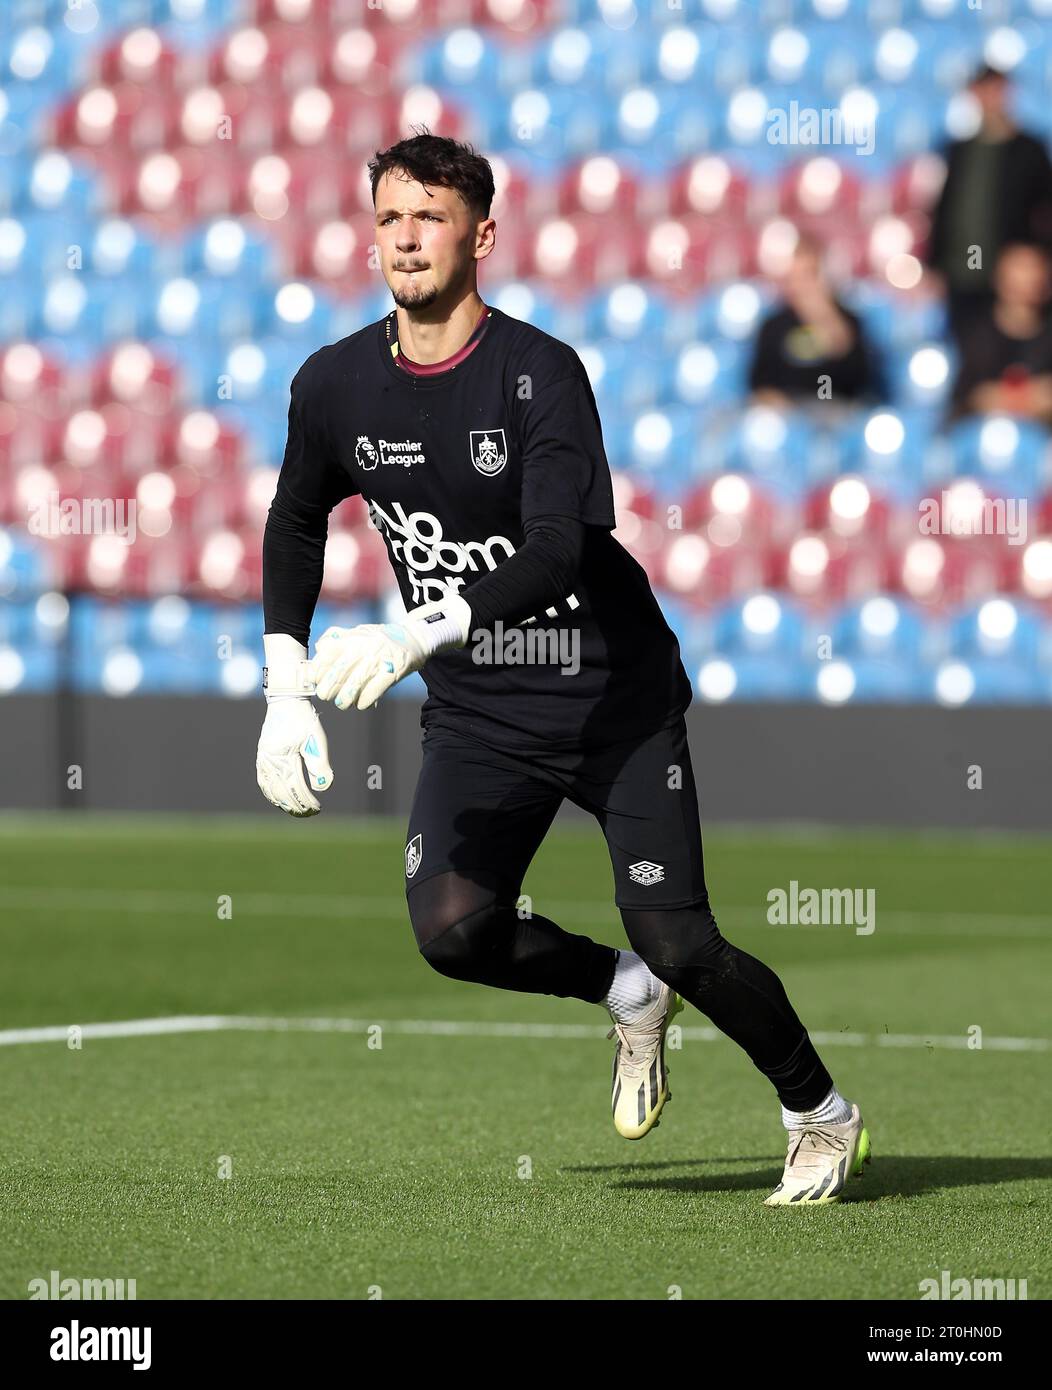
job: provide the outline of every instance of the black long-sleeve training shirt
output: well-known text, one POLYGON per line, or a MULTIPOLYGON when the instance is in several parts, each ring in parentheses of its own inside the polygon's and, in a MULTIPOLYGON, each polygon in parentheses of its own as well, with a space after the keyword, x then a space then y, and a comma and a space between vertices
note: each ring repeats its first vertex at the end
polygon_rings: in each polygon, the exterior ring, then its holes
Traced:
POLYGON ((361 494, 383 539, 407 610, 458 591, 471 607, 473 627, 489 630, 499 619, 520 639, 501 656, 480 659, 473 644, 428 660, 422 672, 429 693, 421 721, 469 729, 484 739, 513 749, 592 747, 638 736, 675 721, 691 699, 675 636, 666 623, 643 570, 610 534, 615 525, 611 483, 594 396, 579 357, 566 344, 492 307, 484 338, 451 370, 416 377, 397 365, 391 352, 388 317, 311 356, 293 380, 285 456, 264 539, 264 608, 266 632, 287 632, 305 643, 321 583, 328 512, 347 496, 361 494))

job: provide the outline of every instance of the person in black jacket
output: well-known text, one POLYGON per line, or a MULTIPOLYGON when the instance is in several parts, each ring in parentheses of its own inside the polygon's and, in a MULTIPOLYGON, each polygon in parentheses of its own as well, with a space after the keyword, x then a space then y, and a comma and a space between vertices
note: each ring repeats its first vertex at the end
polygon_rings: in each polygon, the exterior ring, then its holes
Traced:
POLYGON ((958 340, 975 312, 988 310, 993 296, 993 273, 1000 251, 1011 242, 1035 242, 1052 250, 1052 163, 1041 141, 1016 127, 1009 114, 1010 84, 1005 73, 986 65, 977 72, 969 87, 980 108, 980 125, 972 137, 952 143, 946 152, 947 176, 933 212, 927 262, 944 279, 951 330, 958 340))
POLYGON ((969 414, 1002 413, 1052 426, 1052 320, 1049 315, 1050 278, 1048 257, 1041 247, 1019 243, 1004 248, 995 267, 995 298, 990 310, 972 319, 960 345, 960 366, 953 393, 952 419, 969 414))
POLYGON ((823 272, 821 245, 809 236, 801 234, 780 284, 784 300, 761 324, 748 377, 754 403, 779 407, 810 404, 822 400, 848 404, 865 398, 881 400, 885 395, 880 367, 857 316, 838 301, 823 272))

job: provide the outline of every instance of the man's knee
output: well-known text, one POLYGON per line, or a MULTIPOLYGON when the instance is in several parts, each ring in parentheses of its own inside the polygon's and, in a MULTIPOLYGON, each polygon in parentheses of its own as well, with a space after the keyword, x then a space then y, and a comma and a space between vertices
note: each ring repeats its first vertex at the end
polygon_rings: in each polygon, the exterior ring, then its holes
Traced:
POLYGON ((457 875, 441 875, 418 886, 408 896, 410 916, 419 951, 430 966, 443 975, 462 980, 476 980, 480 960, 494 948, 499 935, 497 917, 500 910, 494 893, 457 875))
POLYGON ((654 974, 682 994, 702 987, 733 969, 734 949, 720 933, 707 896, 686 908, 638 910, 623 909, 622 916, 632 948, 644 961, 654 974))
POLYGON ((492 929, 494 909, 492 905, 451 924, 425 941, 418 941, 420 953, 432 968, 442 974, 454 979, 471 980, 476 979, 478 966, 483 950, 483 942, 492 929))

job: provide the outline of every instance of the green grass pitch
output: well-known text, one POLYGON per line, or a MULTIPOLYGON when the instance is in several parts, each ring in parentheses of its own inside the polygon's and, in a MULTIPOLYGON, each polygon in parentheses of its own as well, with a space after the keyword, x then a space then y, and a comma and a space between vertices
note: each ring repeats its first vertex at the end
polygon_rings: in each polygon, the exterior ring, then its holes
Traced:
MULTIPOLYGON (((709 831, 706 870, 721 930, 777 969, 843 1093, 860 1103, 873 1137, 874 1160, 845 1203, 808 1211, 764 1209, 761 1201, 779 1177, 785 1146, 774 1093, 744 1055, 688 1006, 682 1048, 670 1053, 673 1099, 658 1130, 637 1144, 620 1139, 611 1126, 605 1014, 581 1002, 507 993, 442 979, 417 955, 404 909, 401 823, 382 822, 22 817, 0 820, 0 1091, 2 1095, 0 1297, 23 1299, 33 1277, 134 1278, 141 1298, 916 1298, 925 1277, 1027 1278, 1029 1299, 1049 1297, 1048 993, 1052 846, 1047 839, 859 832, 709 831), (876 889, 876 931, 767 925, 766 893, 795 879, 801 885, 876 889), (289 1021, 156 1035, 65 1039, 67 1026, 187 1016, 289 1021), (16 1031, 60 1027, 56 1041, 15 1041, 16 1031)), ((611 944, 625 944, 599 830, 571 825, 554 829, 526 879, 536 910, 611 944)))

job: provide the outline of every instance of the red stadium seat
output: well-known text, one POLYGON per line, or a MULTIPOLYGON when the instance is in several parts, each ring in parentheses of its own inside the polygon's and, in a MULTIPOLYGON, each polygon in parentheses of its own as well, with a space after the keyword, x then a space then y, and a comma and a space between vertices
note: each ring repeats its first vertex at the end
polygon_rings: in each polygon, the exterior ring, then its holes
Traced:
POLYGON ((529 225, 518 224, 513 217, 499 222, 494 249, 482 264, 480 275, 480 284, 492 284, 504 281, 526 278, 533 273, 534 233, 529 225))
POLYGON ((179 391, 177 370, 144 343, 128 342, 119 346, 93 364, 90 372, 88 400, 97 406, 116 401, 153 415, 164 415, 172 408, 179 391))
POLYGON ((1005 554, 1005 547, 993 537, 956 538, 932 535, 915 538, 889 554, 889 587, 906 594, 917 602, 933 608, 944 608, 971 603, 998 590, 1008 579, 1009 558, 1005 554))
POLYGON ((926 216, 934 204, 945 178, 946 167, 942 156, 935 152, 927 152, 898 166, 892 174, 890 183, 891 203, 890 210, 900 215, 908 213, 919 213, 926 216))
POLYGON ((842 165, 827 155, 819 155, 793 166, 779 181, 779 204, 781 211, 795 222, 805 222, 829 218, 854 221, 858 215, 862 191, 861 181, 842 165))
POLYGON ((36 414, 52 416, 61 411, 71 394, 70 376, 60 363, 46 355, 37 344, 17 341, 0 348, 0 399, 25 405, 36 414))
POLYGON ((74 467, 109 466, 118 468, 131 479, 161 467, 166 455, 169 426, 165 417, 116 401, 107 401, 91 407, 82 407, 68 413, 53 460, 71 463, 74 467))
POLYGON ((192 589, 198 596, 249 601, 258 599, 261 589, 262 557, 261 553, 262 533, 254 530, 223 529, 195 541, 192 554, 192 589))
POLYGON ((0 461, 6 469, 16 469, 23 466, 50 463, 59 457, 64 426, 63 420, 48 420, 21 405, 4 402, 0 404, 0 461))
POLYGON ((383 542, 374 528, 366 524, 347 529, 331 525, 326 550, 322 594, 331 598, 375 598, 385 591, 390 581, 390 571, 383 542))
POLYGON ((249 21, 231 32, 209 56, 207 68, 208 80, 219 85, 234 84, 280 93, 317 81, 323 72, 329 40, 325 30, 305 25, 275 24, 264 26, 251 22, 249 14, 244 15, 249 21))
POLYGON ((644 229, 643 262, 645 275, 674 292, 693 293, 705 286, 754 274, 756 267, 756 233, 748 227, 736 228, 712 220, 700 214, 692 213, 653 221, 644 229))
POLYGON ((847 540, 829 532, 819 533, 808 531, 797 537, 788 545, 779 548, 775 557, 773 583, 775 587, 786 590, 801 600, 819 605, 838 604, 855 601, 885 588, 889 578, 888 553, 878 542, 860 539, 847 540))
POLYGON ((34 513, 47 506, 51 495, 58 492, 58 479, 56 471, 46 467, 38 461, 27 461, 17 468, 7 464, 0 470, 0 518, 19 526, 26 526, 34 513))
POLYGON ((746 177, 733 169, 721 155, 702 155, 680 168, 665 185, 667 192, 662 211, 673 216, 703 215, 739 224, 745 221, 750 188, 746 177))
POLYGON ((334 88, 348 87, 364 96, 375 98, 391 94, 395 87, 395 67, 407 42, 394 26, 368 27, 364 23, 346 27, 329 37, 324 44, 323 67, 320 81, 334 88))
POLYGON ((1026 543, 1006 548, 1004 589, 1045 607, 1052 614, 1052 529, 1046 528, 1029 533, 1026 543))
POLYGON ((640 190, 638 182, 627 168, 619 165, 616 159, 608 155, 596 155, 582 161, 562 175, 557 184, 557 212, 565 216, 582 213, 600 216, 635 217, 640 190))
POLYGON ((763 546, 786 541, 798 531, 801 519, 799 506, 787 501, 780 501, 777 507, 756 480, 729 472, 687 493, 682 502, 683 530, 703 535, 709 543, 719 548, 744 543, 763 546))
POLYGON ((131 84, 162 92, 172 92, 178 87, 181 72, 190 57, 167 45, 157 30, 144 26, 129 31, 103 51, 98 61, 99 77, 106 84, 131 84))
POLYGON ((238 477, 246 465, 245 442, 240 434, 223 423, 216 413, 204 408, 175 413, 168 421, 164 455, 174 468, 182 468, 205 480, 238 477))
POLYGON ((124 82, 112 86, 98 85, 90 87, 60 107, 51 120, 51 135, 54 143, 63 148, 80 150, 88 155, 97 150, 150 150, 166 147, 175 140, 178 129, 178 104, 163 91, 124 82))
POLYGON ((768 586, 771 567, 770 553, 763 546, 744 544, 722 547, 713 544, 700 534, 686 531, 668 542, 662 556, 659 573, 660 587, 690 604, 705 607, 724 602, 737 595, 768 586))
POLYGON ((119 536, 106 535, 65 537, 49 543, 62 569, 64 585, 75 590, 92 590, 117 596, 146 597, 186 591, 190 578, 190 550, 184 538, 171 533, 160 538, 137 533, 134 544, 128 544, 119 536))
POLYGON ((374 243, 374 223, 371 216, 361 214, 349 219, 337 217, 322 221, 291 221, 287 218, 273 225, 273 234, 285 250, 285 264, 292 275, 320 281, 333 292, 354 295, 376 287, 378 272, 370 268, 371 250, 374 243))
POLYGON ((847 539, 885 544, 894 539, 906 539, 909 532, 916 534, 917 516, 914 510, 896 515, 885 499, 873 491, 872 487, 859 477, 844 476, 812 492, 805 502, 804 523, 809 530, 847 539))

